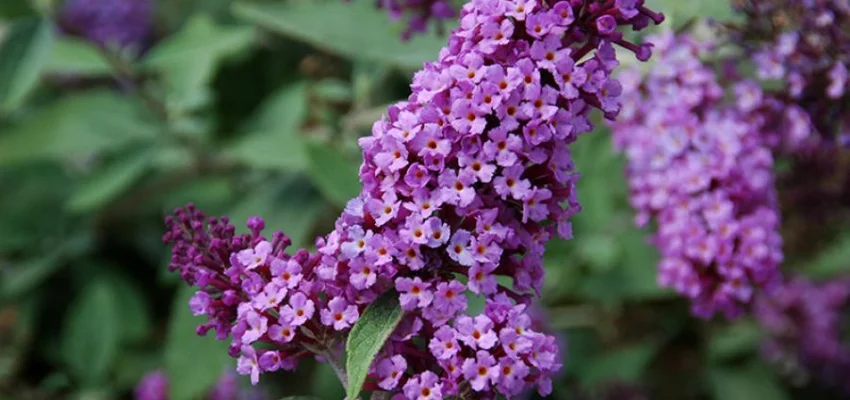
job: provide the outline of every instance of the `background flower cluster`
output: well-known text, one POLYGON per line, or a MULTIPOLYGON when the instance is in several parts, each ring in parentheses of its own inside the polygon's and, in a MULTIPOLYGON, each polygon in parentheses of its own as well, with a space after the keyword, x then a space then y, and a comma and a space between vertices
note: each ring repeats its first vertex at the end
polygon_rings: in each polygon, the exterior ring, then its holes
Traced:
POLYGON ((395 292, 405 315, 368 373, 363 395, 390 390, 402 397, 458 393, 471 398, 522 391, 521 398, 585 399, 707 398, 726 399, 844 398, 846 299, 850 165, 846 145, 846 3, 832 0, 569 1, 573 19, 524 3, 505 18, 462 10, 462 2, 327 0, 55 0, 5 0, 0 7, 0 243, 0 399, 277 399, 296 396, 336 399, 346 396, 332 361, 340 362, 347 335, 379 293, 395 292), (172 219, 177 258, 161 242, 163 218, 191 201, 196 207, 172 219), (650 26, 656 11, 666 14, 661 29, 650 26), (440 231, 438 242, 414 239, 419 227, 427 238, 440 231), (449 32, 473 28, 472 34, 450 40, 449 32), (200 293, 182 280, 217 288, 200 293), (693 174, 704 161, 721 167, 693 174), (653 34, 653 58, 644 45, 653 34), (636 67, 641 73, 608 74, 636 67), (566 28, 566 41, 551 39, 566 28))

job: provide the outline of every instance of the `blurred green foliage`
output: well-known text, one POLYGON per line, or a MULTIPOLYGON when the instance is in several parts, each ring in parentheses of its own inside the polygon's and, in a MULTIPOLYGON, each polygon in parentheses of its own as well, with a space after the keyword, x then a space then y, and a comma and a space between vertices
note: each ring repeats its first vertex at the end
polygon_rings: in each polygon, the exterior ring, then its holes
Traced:
MULTIPOLYGON (((328 231, 343 205, 359 191, 357 138, 367 133, 389 103, 406 97, 411 74, 425 61, 435 58, 445 38, 429 34, 404 43, 397 38, 400 26, 367 1, 302 0, 257 2, 172 0, 158 2, 156 41, 141 54, 100 49, 88 42, 56 33, 54 2, 6 0, 0 6, 0 243, 0 398, 125 398, 144 373, 161 367, 169 374, 171 400, 198 399, 233 361, 227 357, 225 343, 195 336, 198 319, 190 314, 186 303, 191 292, 166 270, 169 252, 161 243, 162 219, 173 208, 191 201, 210 213, 230 215, 238 224, 253 215, 262 215, 270 228, 285 230, 297 246, 309 246, 316 235, 328 231)), ((623 175, 624 161, 613 153, 603 124, 572 149, 580 172, 579 196, 584 209, 575 219, 575 240, 550 242, 546 260, 545 320, 565 337, 565 373, 555 385, 554 399, 572 399, 577 391, 593 393, 608 382, 629 382, 652 392, 652 398, 783 399, 799 393, 758 358, 760 330, 748 319, 733 323, 694 320, 685 303, 655 283, 656 253, 648 243, 648 231, 634 228, 623 175)), ((272 395, 310 395, 326 400, 345 396, 329 366, 306 363, 297 372, 266 379, 263 384, 272 395)), ((668 12, 672 23, 679 27, 696 17, 730 18, 727 2, 656 0, 655 7, 668 12)), ((824 277, 847 271, 850 242, 844 234, 819 253, 807 258, 812 275, 824 277)))

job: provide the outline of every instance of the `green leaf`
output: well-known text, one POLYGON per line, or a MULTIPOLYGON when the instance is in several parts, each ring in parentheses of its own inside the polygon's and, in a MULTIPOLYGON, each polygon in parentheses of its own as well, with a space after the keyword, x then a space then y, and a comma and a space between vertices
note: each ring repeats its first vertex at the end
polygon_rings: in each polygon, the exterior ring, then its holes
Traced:
POLYGON ((108 280, 95 276, 80 293, 70 308, 63 332, 62 343, 62 356, 70 372, 88 386, 100 384, 105 380, 116 357, 120 346, 120 331, 121 310, 118 296, 108 280))
POLYGON ((606 234, 591 232, 576 238, 576 249, 582 257, 590 263, 596 270, 606 271, 611 269, 619 259, 620 248, 617 243, 616 238, 606 234))
POLYGON ((579 378, 586 387, 593 387, 598 384, 611 381, 636 382, 640 380, 653 357, 658 350, 658 346, 652 342, 647 342, 611 351, 591 359, 588 363, 578 370, 579 378))
POLYGON ((32 8, 30 0, 4 0, 3 7, 0 7, 0 21, 7 20, 13 20, 22 17, 35 15, 35 10, 32 8))
MULTIPOLYGON (((150 311, 146 301, 145 295, 135 283, 119 272, 112 272, 108 274, 110 284, 116 294, 117 301, 121 306, 120 323, 121 337, 123 341, 131 343, 138 342, 146 338, 150 332, 152 327, 152 320, 150 311)), ((109 271, 122 271, 118 266, 113 266, 109 271)))
POLYGON ((298 171, 306 169, 308 163, 305 146, 299 133, 301 125, 307 113, 306 86, 302 83, 297 83, 280 90, 263 103, 260 109, 245 127, 245 133, 232 145, 224 153, 254 168, 269 169, 276 169, 286 171, 298 171))
POLYGON ((22 103, 29 92, 36 86, 39 76, 50 53, 50 47, 52 40, 52 26, 48 20, 30 19, 24 19, 12 23, 0 44, 0 112, 7 112, 18 107, 22 103))
POLYGON ((776 376, 761 366, 753 365, 752 366, 733 368, 715 368, 709 371, 709 376, 715 400, 785 400, 790 398, 777 380, 776 376))
POLYGON ((347 160, 345 156, 336 149, 325 144, 314 142, 307 142, 307 148, 310 161, 308 172, 314 183, 330 202, 339 207, 344 207, 348 201, 359 194, 360 188, 358 174, 359 166, 347 160))
POLYGON ((67 237, 70 231, 75 235, 82 233, 79 228, 88 229, 89 227, 72 220, 64 208, 64 204, 73 189, 75 181, 69 173, 68 168, 53 164, 40 163, 26 166, 0 167, 0 193, 14 193, 13 196, 0 196, 0 254, 16 253, 25 254, 44 254, 46 249, 52 248, 67 237))
POLYGON ((216 340, 212 334, 202 337, 198 336, 195 331, 196 326, 206 321, 201 317, 196 317, 191 314, 188 303, 195 290, 193 287, 184 286, 176 297, 172 310, 167 339, 165 346, 165 369, 169 378, 169 400, 189 400, 197 398, 215 383, 230 360, 227 354, 227 343, 216 340))
POLYGON ((245 223, 250 216, 263 216, 268 229, 281 230, 291 238, 294 248, 299 248, 309 244, 311 239, 310 234, 316 222, 325 212, 327 208, 320 195, 305 179, 300 177, 276 184, 263 182, 248 195, 240 201, 234 209, 227 213, 237 226, 239 231, 246 231, 245 223))
POLYGON ((61 37, 56 40, 52 47, 51 53, 44 72, 56 74, 70 74, 76 76, 98 76, 109 75, 113 72, 109 64, 103 57, 92 43, 82 40, 70 37, 61 37))
POLYGON ((719 360, 731 358, 754 351, 762 340, 763 333, 753 321, 741 321, 724 327, 716 332, 712 333, 708 346, 708 353, 711 358, 719 360))
POLYGON ((54 247, 53 251, 36 258, 22 262, 11 269, 9 273, 4 275, 0 285, 0 300, 17 299, 30 293, 63 266, 63 257, 70 255, 76 255, 88 251, 92 243, 91 236, 80 234, 75 237, 54 247))
POLYGON ((736 13, 732 7, 732 2, 728 1, 692 1, 670 0, 646 0, 646 6, 651 9, 663 12, 666 18, 665 25, 676 27, 680 27, 695 18, 710 18, 719 21, 726 21, 734 19, 740 19, 741 15, 736 13))
POLYGON ((369 369, 375 357, 401 320, 403 313, 398 300, 398 293, 391 290, 382 295, 373 303, 368 306, 349 334, 346 345, 346 371, 348 376, 347 399, 357 399, 364 383, 369 369))
POLYGON ((9 274, 4 275, 2 283, 0 283, 0 298, 5 299, 11 299, 16 298, 29 292, 35 288, 59 269, 62 265, 58 252, 53 252, 43 257, 26 261, 13 268, 9 274))
MULTIPOLYGON (((339 383, 339 379, 331 366, 326 363, 319 363, 316 367, 311 380, 311 390, 308 392, 315 395, 317 399, 341 399, 345 398, 345 392, 343 388, 339 383)), ((308 397, 300 397, 303 398, 310 398, 308 397)), ((300 398, 297 396, 294 398, 300 398)))
POLYGON ((799 266, 799 270, 803 272, 807 275, 814 278, 825 278, 850 271, 850 265, 847 261, 850 257, 850 234, 845 233, 838 237, 824 249, 820 251, 814 259, 799 266))
POLYGON ((434 35, 420 35, 407 42, 402 41, 398 33, 391 29, 390 22, 385 10, 377 10, 373 4, 366 1, 343 2, 331 0, 331 1, 254 3, 242 2, 234 4, 234 13, 237 17, 336 54, 354 59, 365 59, 383 63, 406 69, 418 69, 422 67, 423 62, 436 59, 440 49, 445 45, 447 38, 434 35))
POLYGON ((246 50, 254 41, 255 33, 253 28, 240 26, 230 27, 216 25, 210 17, 202 15, 191 18, 182 30, 163 41, 151 50, 143 61, 144 65, 160 73, 164 79, 174 102, 181 102, 195 95, 197 91, 208 85, 220 63, 228 58, 239 54, 246 50))
POLYGON ((29 116, 9 134, 0 136, 0 166, 28 161, 51 159, 72 159, 78 157, 85 157, 140 142, 152 140, 156 136, 159 126, 150 119, 150 114, 130 99, 112 91, 100 90, 66 96, 29 116))
POLYGON ((101 168, 97 171, 78 187, 74 194, 67 202, 67 208, 74 213, 84 213, 92 211, 108 203, 127 189, 144 174, 148 167, 151 159, 147 151, 142 153, 119 159, 101 168))
POLYGON ((339 103, 346 103, 352 101, 353 97, 353 91, 350 83, 340 79, 332 78, 326 78, 316 83, 313 88, 312 91, 317 97, 325 101, 339 103))

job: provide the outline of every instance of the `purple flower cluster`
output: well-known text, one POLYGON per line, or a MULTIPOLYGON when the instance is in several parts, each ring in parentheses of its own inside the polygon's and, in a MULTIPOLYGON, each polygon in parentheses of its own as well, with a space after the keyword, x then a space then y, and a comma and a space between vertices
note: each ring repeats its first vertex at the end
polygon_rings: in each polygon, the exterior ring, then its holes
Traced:
POLYGON ((386 9, 391 18, 395 20, 400 19, 407 14, 407 25, 402 34, 402 39, 409 40, 413 35, 427 31, 429 23, 436 22, 439 31, 442 31, 444 22, 457 16, 456 11, 448 0, 376 0, 376 6, 380 9, 386 9))
POLYGON ((628 158, 628 175, 632 205, 638 212, 636 220, 640 226, 654 220, 657 230, 653 240, 663 255, 659 265, 659 283, 691 299, 693 314, 707 318, 719 311, 730 318, 740 314, 744 306, 752 300, 754 288, 762 288, 778 279, 778 265, 783 259, 773 172, 773 159, 758 118, 751 114, 758 104, 758 88, 748 81, 739 81, 733 89, 735 101, 725 101, 723 90, 712 68, 701 61, 700 57, 710 46, 694 42, 689 36, 667 33, 651 39, 658 50, 658 62, 643 81, 638 71, 628 71, 620 76, 624 84, 623 110, 613 130, 615 144, 628 158))
POLYGON ((845 145, 850 143, 850 109, 847 105, 848 71, 849 59, 847 49, 850 44, 850 32, 847 28, 850 23, 850 3, 843 0, 751 0, 738 2, 738 10, 746 16, 746 22, 735 31, 736 39, 752 52, 759 79, 782 82, 782 97, 790 104, 798 105, 812 121, 820 134, 827 137, 836 136, 845 145))
MULTIPOLYGON (((256 399, 258 392, 255 388, 247 391, 240 391, 238 377, 234 371, 229 370, 224 372, 216 383, 206 394, 205 399, 212 400, 239 400, 256 399)), ((137 400, 166 400, 169 398, 168 393, 168 379, 164 371, 160 370, 156 370, 145 374, 136 386, 133 397, 137 400)))
POLYGON ((846 380, 850 372, 850 347, 842 343, 846 321, 842 321, 850 305, 850 278, 839 278, 823 283, 814 283, 802 277, 794 277, 757 300, 754 314, 767 334, 767 338, 763 346, 763 353, 768 360, 775 362, 792 360, 824 383, 839 388, 850 395, 850 381, 846 380))
POLYGON ((60 24, 66 32, 83 37, 102 46, 139 47, 144 45, 150 33, 153 15, 153 0, 66 0, 60 16, 60 24))
POLYGON ((364 160, 360 170, 361 194, 349 202, 330 234, 316 240, 317 253, 300 250, 291 255, 284 251, 291 242, 280 232, 269 241, 262 236, 263 222, 255 218, 248 223, 251 234, 237 235, 226 219, 209 219, 190 206, 167 220, 169 231, 163 239, 174 246, 171 268, 200 289, 190 302, 193 312, 211 318, 198 332, 215 329, 220 339, 232 336, 231 355, 239 358, 238 371, 257 381, 260 373, 294 368, 300 358, 316 354, 333 362, 339 346, 366 306, 386 291, 395 290, 405 314, 398 329, 392 334, 370 372, 371 388, 400 393, 408 399, 436 399, 472 391, 482 398, 512 396, 534 386, 543 396, 551 391, 551 375, 561 367, 555 338, 532 330, 527 305, 542 286, 544 245, 552 235, 571 238, 570 217, 580 210, 574 192, 577 178, 567 145, 592 128, 588 113, 598 108, 610 119, 619 112, 620 83, 609 76, 617 64, 613 44, 623 46, 643 61, 650 56, 650 46, 630 43, 615 28, 628 25, 636 30, 664 19, 635 0, 599 1, 476 0, 462 8, 460 28, 453 32, 439 58, 414 76, 410 98, 389 108, 387 116, 373 125, 372 136, 360 139, 364 160), (482 315, 466 315, 467 295, 485 296, 486 306, 482 315))

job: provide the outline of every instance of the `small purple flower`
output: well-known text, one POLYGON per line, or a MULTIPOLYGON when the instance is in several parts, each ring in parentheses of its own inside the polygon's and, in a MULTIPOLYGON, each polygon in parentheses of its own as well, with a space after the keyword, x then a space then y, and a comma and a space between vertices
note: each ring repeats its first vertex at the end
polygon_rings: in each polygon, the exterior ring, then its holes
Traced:
POLYGON ((250 346, 243 346, 241 349, 241 354, 238 359, 237 364, 237 372, 242 375, 250 375, 251 384, 257 384, 259 380, 260 369, 256 351, 250 346))
POLYGON ((359 227, 355 227, 347 232, 349 240, 343 243, 340 247, 342 254, 350 258, 352 258, 366 250, 367 242, 374 234, 371 230, 365 232, 359 227))
POLYGON ((485 315, 479 315, 474 318, 463 316, 459 317, 455 325, 457 330, 459 339, 468 346, 474 349, 480 348, 485 350, 490 349, 495 345, 498 340, 496 334, 493 330, 493 323, 491 319, 485 315))
POLYGON ((399 210, 399 203, 396 195, 392 192, 387 192, 381 200, 374 199, 367 203, 370 212, 375 219, 375 223, 379 226, 383 225, 396 216, 399 210))
POLYGON ((827 89, 827 95, 831 98, 836 99, 842 97, 846 90, 848 75, 847 67, 841 62, 836 62, 828 72, 830 83, 827 89))
POLYGON ((242 342, 248 344, 255 342, 267 332, 267 318, 250 309, 246 314, 244 320, 247 324, 248 329, 244 333, 241 338, 242 342))
POLYGON ((280 343, 288 343, 292 341, 295 336, 296 332, 296 327, 294 326, 288 321, 281 319, 278 324, 271 325, 268 330, 268 336, 273 340, 280 343))
POLYGON ((501 344, 503 349, 508 356, 515 359, 520 359, 521 355, 528 353, 532 346, 532 342, 528 338, 517 332, 518 328, 503 328, 500 332, 499 337, 499 341, 501 344))
POLYGON ((297 292, 291 296, 289 304, 282 307, 280 311, 280 317, 294 326, 299 326, 304 324, 308 319, 312 318, 315 311, 314 302, 306 297, 305 293, 297 292))
POLYGON ((274 259, 271 264, 271 272, 274 276, 273 281, 274 282, 282 287, 293 289, 300 283, 303 276, 301 265, 293 259, 285 261, 274 259))
POLYGON ((245 270, 252 270, 265 265, 272 250, 271 242, 266 241, 262 241, 252 248, 243 250, 237 253, 236 258, 245 270))
POLYGON ((407 361, 400 355, 395 355, 390 358, 385 358, 378 363, 376 367, 376 372, 379 378, 378 385, 382 389, 390 391, 396 388, 400 380, 403 376, 407 367, 407 361))
POLYGON ((455 330, 448 326, 442 325, 435 333, 429 344, 429 349, 434 356, 439 360, 447 360, 453 358, 458 352, 460 348, 456 339, 456 334, 455 330))
POLYGON ((350 266, 351 269, 350 282, 353 287, 357 289, 366 289, 374 285, 377 279, 377 273, 376 268, 373 264, 368 262, 365 259, 359 258, 353 261, 350 266))
POLYGON ((604 15, 596 19, 596 28, 601 35, 608 35, 613 32, 617 25, 616 19, 610 15, 604 15))
POLYGON ((469 269, 469 281, 467 285, 471 292, 478 294, 490 294, 496 292, 497 279, 490 273, 495 270, 495 265, 491 263, 475 264, 473 267, 469 269))
POLYGON ((209 314, 211 311, 210 303, 211 299, 208 293, 204 291, 197 291, 191 298, 189 304, 190 309, 193 315, 197 316, 209 314))
POLYGON ((258 360, 258 363, 262 371, 267 372, 272 372, 276 371, 281 368, 282 364, 282 359, 280 353, 277 351, 270 350, 262 353, 258 360))
POLYGON ((450 238, 450 231, 448 225, 444 223, 437 217, 432 217, 425 221, 426 234, 428 238, 428 243, 426 244, 430 247, 438 247, 446 243, 450 238))
POLYGON ((335 297, 328 302, 328 308, 321 311, 321 320, 324 325, 330 326, 332 325, 336 331, 345 329, 353 325, 359 317, 359 311, 355 305, 348 305, 345 299, 341 297, 335 297))
POLYGON ((503 199, 509 195, 516 200, 523 200, 528 194, 532 184, 526 179, 522 179, 521 175, 525 170, 521 167, 517 165, 504 169, 502 175, 495 178, 494 181, 494 187, 497 193, 502 196, 503 199))
POLYGON ((432 292, 429 288, 429 284, 423 282, 418 276, 412 279, 408 278, 398 278, 395 282, 395 287, 400 293, 400 303, 403 309, 410 311, 416 308, 424 308, 431 304, 434 297, 432 292))
POLYGON ((465 266, 472 266, 474 263, 473 255, 469 249, 470 241, 470 232, 463 230, 457 230, 452 237, 447 249, 448 254, 450 258, 459 264, 465 266))
POLYGON ((259 311, 263 311, 276 308, 284 299, 288 292, 286 288, 280 286, 274 282, 272 282, 267 284, 263 291, 256 296, 252 302, 252 306, 259 311))
POLYGON ((442 385, 439 378, 435 374, 430 371, 427 371, 408 380, 403 389, 405 395, 408 399, 417 400, 438 400, 442 399, 442 385))
POLYGON ((524 384, 524 380, 528 375, 531 369, 521 360, 515 359, 508 357, 504 357, 499 360, 498 367, 498 378, 495 382, 498 386, 500 391, 507 395, 514 395, 519 394, 525 388, 524 384))
POLYGON ((480 392, 488 389, 491 381, 496 381, 499 376, 499 368, 496 364, 496 360, 487 351, 479 350, 476 354, 476 358, 470 358, 465 360, 462 367, 464 377, 469 381, 473 390, 480 392))

